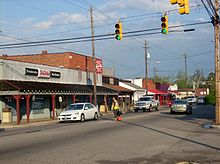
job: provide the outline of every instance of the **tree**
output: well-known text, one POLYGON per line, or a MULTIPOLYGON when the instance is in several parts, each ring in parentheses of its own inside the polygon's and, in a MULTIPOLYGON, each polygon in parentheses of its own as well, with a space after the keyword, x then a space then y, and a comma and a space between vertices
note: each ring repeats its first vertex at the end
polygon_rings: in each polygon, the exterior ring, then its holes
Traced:
POLYGON ((206 85, 209 89, 210 91, 209 96, 208 94, 205 98, 205 102, 208 104, 216 105, 215 104, 216 99, 216 95, 215 92, 216 94, 215 85, 215 73, 212 72, 210 73, 209 74, 206 81, 206 85))
POLYGON ((185 73, 183 71, 179 71, 176 76, 176 78, 175 82, 177 85, 179 89, 187 88, 186 87, 186 82, 185 73))
POLYGON ((153 78, 153 81, 156 82, 160 82, 160 84, 166 84, 171 82, 171 77, 167 76, 168 77, 161 77, 157 76, 153 78))

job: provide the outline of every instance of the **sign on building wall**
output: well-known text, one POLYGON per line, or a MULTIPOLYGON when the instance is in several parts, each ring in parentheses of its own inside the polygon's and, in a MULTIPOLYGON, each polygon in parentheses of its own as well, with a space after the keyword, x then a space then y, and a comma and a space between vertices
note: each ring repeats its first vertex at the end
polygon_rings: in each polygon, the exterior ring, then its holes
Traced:
POLYGON ((50 71, 46 70, 39 70, 38 75, 38 77, 43 78, 50 78, 50 71))
POLYGON ((102 60, 98 59, 96 61, 96 73, 102 73, 103 69, 102 62, 102 60))
POLYGON ((25 68, 25 75, 34 76, 36 76, 40 78, 59 78, 61 77, 61 73, 57 71, 54 71, 44 70, 36 68, 37 69, 33 68, 25 68))
POLYGON ((29 68, 25 68, 25 75, 38 76, 38 69, 29 68))
POLYGON ((50 77, 56 78, 60 78, 61 77, 61 73, 59 72, 54 71, 50 71, 50 77))

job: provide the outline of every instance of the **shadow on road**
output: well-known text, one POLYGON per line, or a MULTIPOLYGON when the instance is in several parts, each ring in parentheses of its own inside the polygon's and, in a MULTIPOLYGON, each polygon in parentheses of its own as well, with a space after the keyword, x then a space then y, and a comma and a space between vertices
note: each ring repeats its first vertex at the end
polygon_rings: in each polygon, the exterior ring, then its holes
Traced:
POLYGON ((4 132, 6 130, 4 128, 0 128, 0 132, 4 132))
POLYGON ((148 126, 140 125, 138 124, 125 121, 121 121, 124 123, 134 126, 140 127, 146 129, 162 134, 175 138, 180 139, 184 141, 190 142, 196 144, 206 147, 219 151, 220 151, 220 148, 218 147, 213 146, 200 142, 190 139, 185 138, 172 134, 165 132, 152 128, 148 126))
POLYGON ((215 107, 210 105, 198 105, 193 107, 193 113, 189 115, 187 115, 184 113, 175 113, 171 115, 169 111, 169 108, 167 112, 162 112, 160 113, 166 116, 164 117, 169 117, 170 115, 170 118, 182 120, 186 122, 191 122, 189 123, 197 124, 203 126, 204 126, 204 124, 213 122, 215 118, 215 107))

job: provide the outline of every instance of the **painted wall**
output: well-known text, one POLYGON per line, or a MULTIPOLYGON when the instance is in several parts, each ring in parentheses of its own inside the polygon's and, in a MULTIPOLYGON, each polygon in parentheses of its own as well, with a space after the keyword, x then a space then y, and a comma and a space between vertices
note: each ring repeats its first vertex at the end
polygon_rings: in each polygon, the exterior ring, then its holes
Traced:
MULTIPOLYGON (((93 73, 91 72, 87 72, 79 70, 69 69, 60 67, 54 67, 29 63, 15 61, 7 60, 0 59, 0 68, 2 68, 0 72, 0 79, 9 80, 17 80, 28 81, 47 82, 63 83, 70 84, 76 84, 87 85, 88 83, 87 77, 88 79, 89 77, 93 84, 93 73), (60 78, 51 78, 53 77, 48 78, 44 78, 36 76, 29 75, 25 75, 25 68, 29 68, 41 70, 51 71, 60 72, 61 75, 60 78)), ((102 84, 102 74, 97 74, 97 86, 101 86, 102 84)))

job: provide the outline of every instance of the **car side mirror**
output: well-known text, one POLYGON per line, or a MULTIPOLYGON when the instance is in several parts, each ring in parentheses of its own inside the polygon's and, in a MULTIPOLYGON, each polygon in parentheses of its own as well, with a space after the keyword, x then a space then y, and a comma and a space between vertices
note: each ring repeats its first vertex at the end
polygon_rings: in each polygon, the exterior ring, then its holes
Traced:
POLYGON ((86 107, 83 109, 87 110, 90 108, 86 107))

